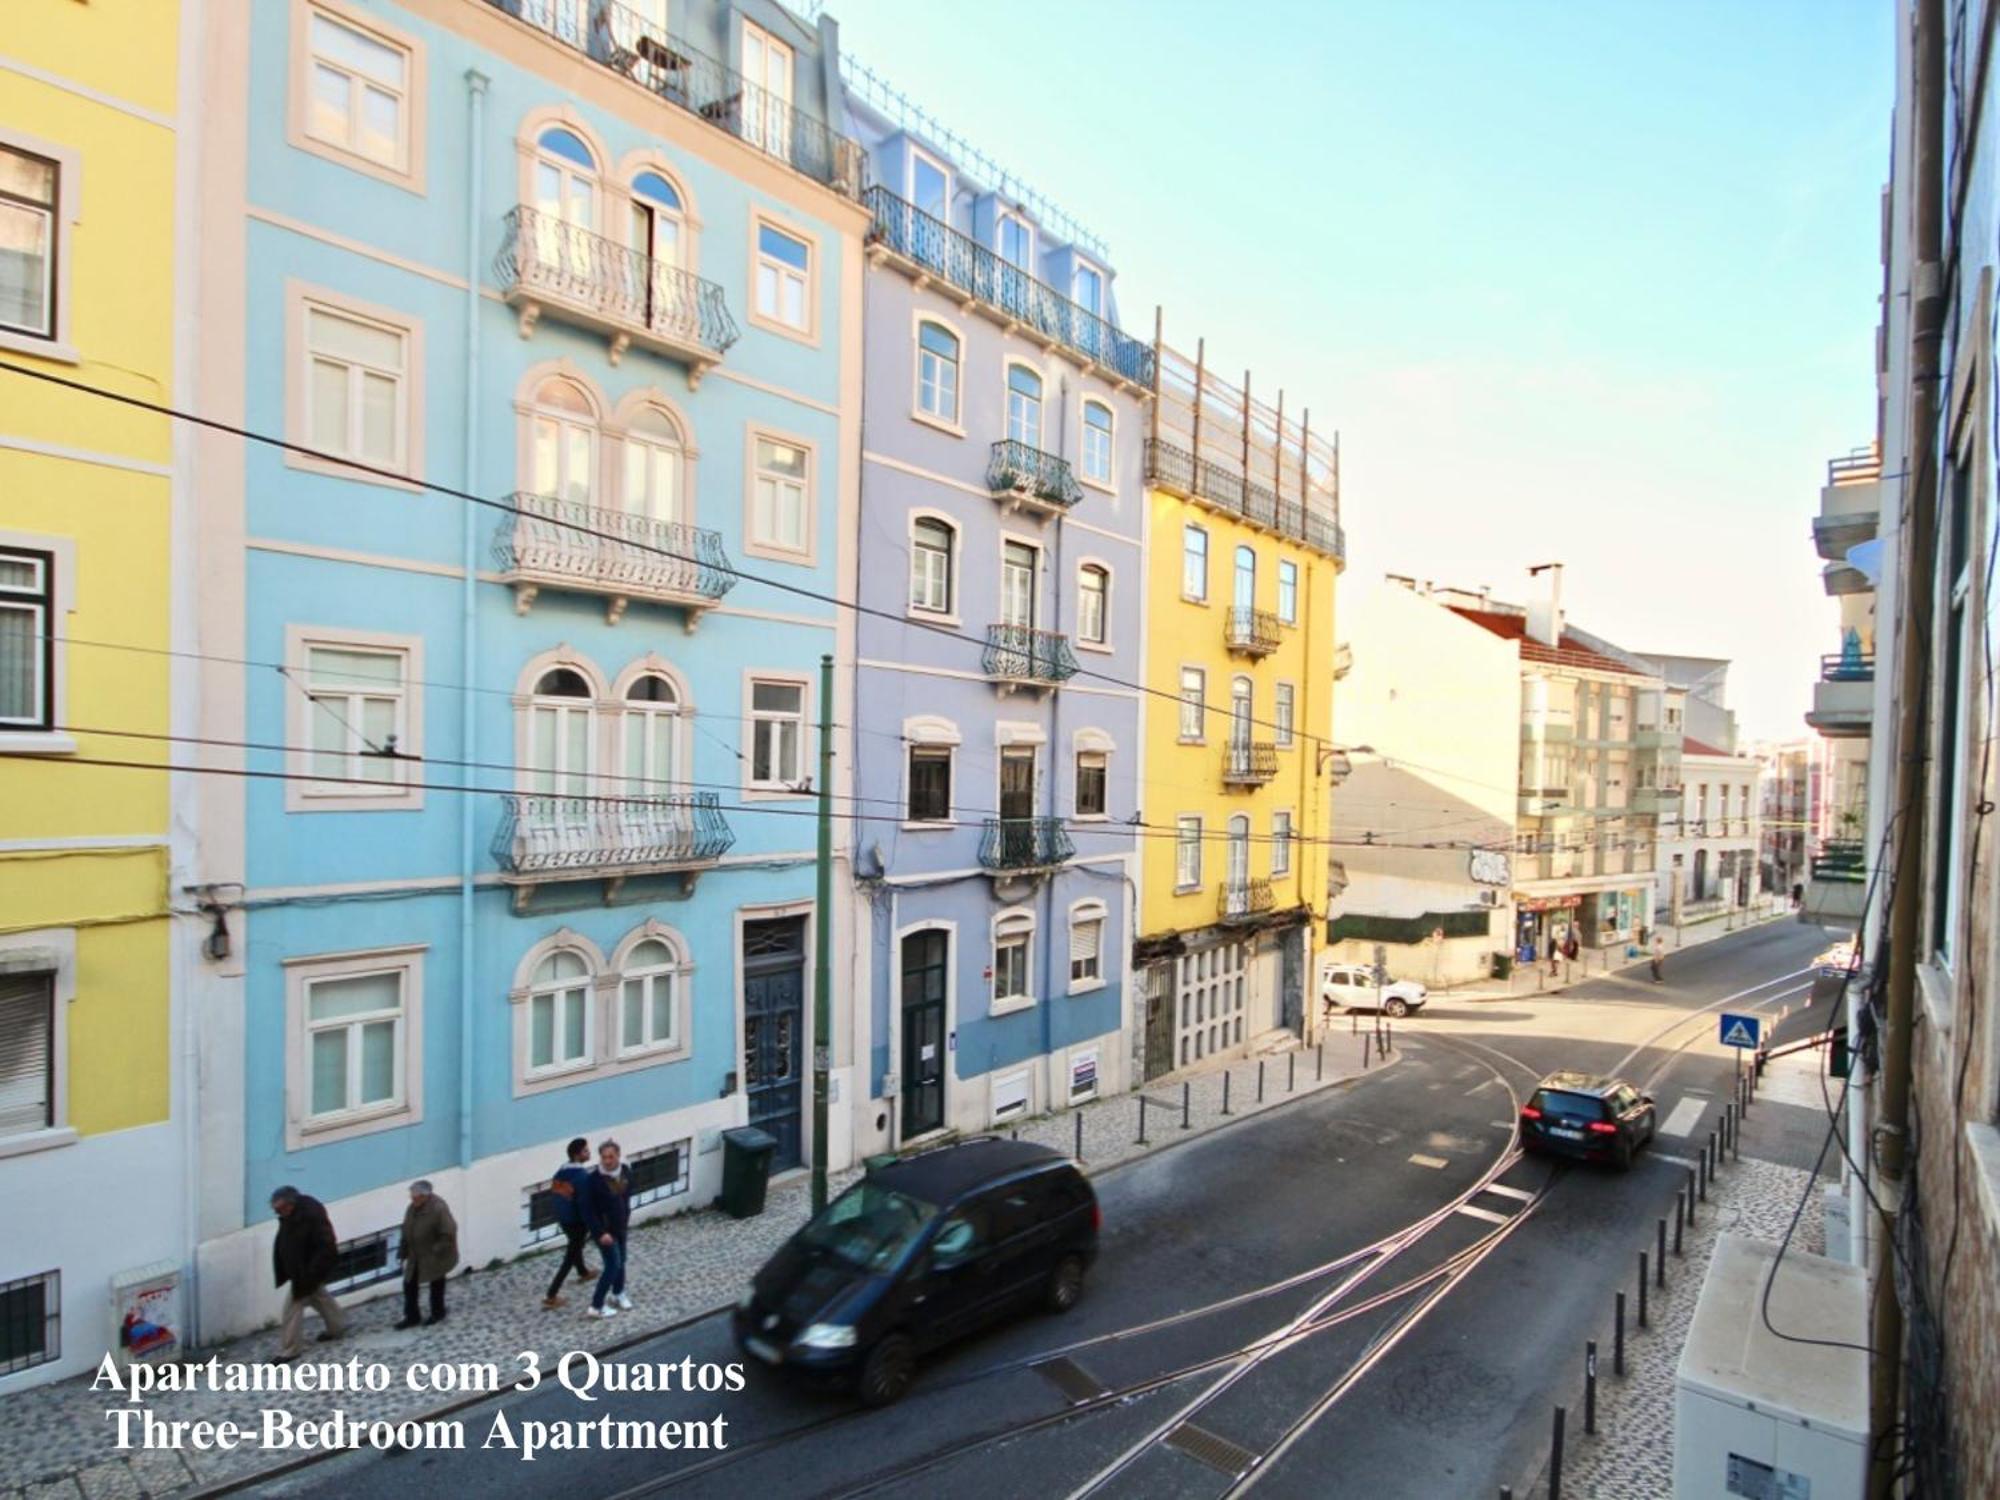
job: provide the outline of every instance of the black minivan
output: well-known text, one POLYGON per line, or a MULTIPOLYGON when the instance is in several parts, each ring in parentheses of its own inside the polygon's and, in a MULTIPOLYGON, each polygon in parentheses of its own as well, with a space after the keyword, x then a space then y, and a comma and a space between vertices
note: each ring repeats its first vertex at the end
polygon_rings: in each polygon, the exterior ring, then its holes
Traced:
POLYGON ((1070 1158, 1034 1143, 981 1137, 931 1150, 872 1169, 791 1238, 757 1274, 732 1316, 734 1338, 748 1356, 818 1383, 852 1386, 869 1406, 894 1402, 909 1388, 918 1356, 1027 1306, 1065 1312, 1080 1298, 1084 1272, 1094 1259, 1101 1214, 1089 1181, 1070 1158))

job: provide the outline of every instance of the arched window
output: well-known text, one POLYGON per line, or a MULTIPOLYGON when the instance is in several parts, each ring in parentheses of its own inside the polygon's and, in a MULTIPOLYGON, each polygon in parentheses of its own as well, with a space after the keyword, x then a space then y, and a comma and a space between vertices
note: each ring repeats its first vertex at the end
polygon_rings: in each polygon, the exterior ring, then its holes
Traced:
POLYGON ((675 422, 656 406, 641 407, 627 428, 623 440, 624 462, 622 506, 629 513, 667 524, 685 520, 682 503, 684 450, 682 436, 675 422))
POLYGON ((1232 604, 1237 611, 1248 611, 1254 609, 1256 593, 1256 555, 1254 549, 1247 545, 1238 545, 1234 555, 1233 593, 1232 604))
POLYGON ((588 396, 571 380, 554 377, 542 381, 534 393, 530 415, 530 489, 537 495, 583 505, 593 504, 597 463, 597 413, 588 396))
POLYGON ((1245 891, 1249 878, 1249 855, 1250 821, 1247 815, 1237 814, 1230 818, 1227 827, 1227 880, 1232 893, 1245 891))
POLYGON ((548 954, 535 969, 528 997, 528 1046, 527 1071, 530 1076, 585 1065, 591 1060, 591 965, 581 953, 562 947, 548 954))
POLYGON ((574 668, 556 667, 545 672, 536 683, 529 707, 527 756, 528 790, 534 794, 579 799, 589 795, 594 733, 592 719, 593 697, 590 685, 574 668))
POLYGON ((1007 434, 1010 439, 1039 450, 1041 444, 1041 411, 1043 386, 1040 377, 1025 366, 1009 365, 1007 377, 1007 434))
POLYGON ((1082 471, 1086 479, 1108 485, 1113 482, 1113 417, 1111 409, 1101 401, 1086 401, 1083 406, 1082 471))
POLYGON ((959 419, 959 389, 960 343, 958 338, 941 324, 925 321, 919 325, 917 385, 919 411, 955 426, 959 419))
POLYGON ((1250 677, 1238 676, 1232 680, 1231 695, 1231 716, 1230 733, 1232 746, 1246 748, 1250 742, 1253 714, 1253 687, 1250 677))
POLYGON ((626 785, 626 796, 662 798, 673 793, 680 778, 681 697, 671 679, 654 672, 637 678, 626 691, 622 715, 621 767, 626 785))
POLYGON ((682 1045, 678 991, 686 967, 678 951, 663 938, 649 937, 634 945, 624 960, 621 973, 620 1014, 618 1049, 620 1056, 678 1048, 682 1045))
POLYGON ((539 259, 550 267, 588 275, 592 268, 592 239, 598 228, 598 166, 592 151, 576 133, 562 126, 549 126, 537 138, 532 170, 533 243, 539 259))
POLYGON ((681 268, 684 264, 685 211, 679 192, 660 172, 646 170, 638 173, 632 184, 630 242, 633 249, 663 268, 681 268))
POLYGON ((951 613, 955 532, 948 523, 931 517, 919 517, 913 522, 910 600, 912 609, 945 614, 951 613))

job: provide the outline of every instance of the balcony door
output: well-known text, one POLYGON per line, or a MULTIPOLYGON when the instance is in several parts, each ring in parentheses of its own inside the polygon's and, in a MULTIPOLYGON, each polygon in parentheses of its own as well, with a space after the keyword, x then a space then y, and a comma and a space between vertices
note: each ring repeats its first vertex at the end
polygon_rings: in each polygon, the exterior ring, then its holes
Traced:
MULTIPOLYGON (((1001 604, 1001 623, 1024 633, 1034 627, 1037 617, 1037 552, 1033 546, 1008 540, 1003 546, 1001 604)), ((1025 634, 1018 644, 1026 645, 1025 634)))
POLYGON ((525 772, 526 788, 533 800, 521 822, 534 853, 542 857, 589 854, 592 844, 592 768, 594 756, 593 696, 588 682, 576 671, 559 667, 546 672, 537 682, 530 702, 525 772))
MULTIPOLYGON (((531 490, 538 496, 583 506, 592 505, 596 462, 597 419, 586 395, 568 380, 549 379, 536 388, 531 419, 531 490)), ((589 539, 568 533, 571 550, 589 545, 589 539)))
POLYGON ((950 938, 945 931, 932 929, 910 934, 903 939, 901 962, 902 1107, 901 1140, 908 1141, 943 1127, 944 1121, 946 1001, 950 938))
POLYGON ((1231 817, 1227 826, 1227 849, 1226 872, 1231 910, 1238 913, 1247 910, 1250 860, 1250 825, 1247 815, 1238 814, 1231 817))
POLYGON ((643 520, 669 524, 682 521, 681 485, 683 457, 680 435, 670 418, 657 408, 648 406, 636 413, 624 437, 624 480, 622 502, 626 514, 643 520))
POLYGON ((650 674, 637 679, 627 691, 623 710, 621 758, 625 795, 631 798, 664 799, 679 790, 680 758, 679 754, 680 702, 674 684, 665 677, 650 674))
POLYGON ((1254 550, 1246 545, 1240 545, 1235 549, 1234 558, 1232 605, 1240 616, 1254 609, 1256 597, 1256 558, 1254 550))
POLYGON ((634 309, 649 328, 669 332, 698 332, 699 310, 683 277, 679 275, 682 264, 683 207, 678 192, 659 173, 648 171, 640 173, 633 181, 629 230, 630 245, 634 253, 631 275, 634 309))
POLYGON ((556 273, 568 279, 561 288, 574 297, 588 298, 595 289, 593 248, 597 225, 598 166, 587 145, 572 131, 558 126, 544 130, 538 138, 533 177, 536 257, 543 274, 556 273))
POLYGON ((1001 750, 999 778, 999 814, 1002 821, 1002 855, 1005 867, 1017 868, 1034 864, 1034 826, 1037 753, 1034 746, 1007 746, 1001 750))
POLYGON ((747 20, 743 24, 743 71, 748 88, 744 102, 744 136, 750 143, 772 155, 789 159, 791 151, 793 84, 793 50, 747 20))
POLYGON ((1232 680, 1230 722, 1230 747, 1246 757, 1252 737, 1253 705, 1253 685, 1248 677, 1239 676, 1232 680))

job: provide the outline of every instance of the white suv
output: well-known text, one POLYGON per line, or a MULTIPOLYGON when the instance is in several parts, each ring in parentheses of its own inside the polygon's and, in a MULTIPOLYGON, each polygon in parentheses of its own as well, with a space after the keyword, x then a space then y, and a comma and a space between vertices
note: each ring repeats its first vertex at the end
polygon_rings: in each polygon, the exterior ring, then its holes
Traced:
POLYGON ((1334 964, 1325 969, 1322 974, 1321 995, 1323 1005, 1329 1012, 1342 1008, 1367 1011, 1379 1010, 1388 1016, 1400 1018, 1422 1008, 1427 999, 1427 990, 1421 984, 1406 980, 1391 981, 1378 987, 1369 966, 1334 964))

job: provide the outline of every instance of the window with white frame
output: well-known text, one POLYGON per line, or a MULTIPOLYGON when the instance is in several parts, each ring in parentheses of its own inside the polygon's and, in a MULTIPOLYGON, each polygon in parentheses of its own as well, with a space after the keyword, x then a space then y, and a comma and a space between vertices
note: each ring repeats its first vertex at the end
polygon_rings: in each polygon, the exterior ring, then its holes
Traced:
POLYGON ((805 704, 805 686, 795 682, 753 680, 750 686, 751 751, 750 786, 763 790, 794 790, 803 780, 803 739, 805 704))
POLYGON ((313 796, 373 796, 407 783, 406 764, 421 753, 410 737, 409 651, 401 648, 376 648, 350 642, 308 642, 304 648, 303 687, 310 709, 306 728, 312 776, 325 779, 308 788, 313 796))
POLYGON ((1208 596, 1208 534, 1203 528, 1189 524, 1184 529, 1183 554, 1183 594, 1187 599, 1204 603, 1208 596))
POLYGON ((1099 749, 1087 749, 1077 751, 1075 762, 1075 815, 1079 817, 1102 817, 1107 815, 1108 783, 1108 753, 1099 749))
POLYGON ((624 511, 633 516, 666 523, 687 522, 683 501, 685 448, 678 424, 662 409, 650 405, 640 409, 629 422, 622 437, 623 469, 620 502, 624 511))
POLYGON ((917 386, 919 412, 955 426, 959 420, 960 340, 941 324, 925 320, 919 324, 917 386))
POLYGON ((940 744, 914 744, 909 747, 908 770, 907 819, 913 822, 949 822, 951 817, 951 790, 953 751, 952 746, 940 744))
POLYGON ((318 141, 401 173, 410 166, 411 58, 408 48, 393 44, 378 32, 363 29, 315 9, 309 21, 310 89, 305 112, 305 132, 318 141))
POLYGON ((1073 282, 1073 300, 1087 313, 1100 317, 1104 314, 1103 275, 1097 269, 1088 265, 1079 264, 1076 269, 1073 282))
POLYGON ((635 798, 660 798, 676 792, 680 780, 682 707, 679 690, 672 680, 654 671, 638 676, 626 690, 620 716, 620 752, 626 795, 635 798))
POLYGON ((533 494, 587 506, 593 504, 598 468, 598 416, 589 396, 572 381, 557 377, 542 381, 533 394, 527 419, 530 469, 527 486, 533 494))
POLYGON ((993 997, 996 1002, 1023 1001, 1031 998, 1030 964, 1033 932, 1033 917, 1022 913, 1013 913, 997 919, 994 929, 993 964, 993 997))
POLYGON ((1202 858, 1203 824, 1199 815, 1180 815, 1176 821, 1176 891, 1188 891, 1199 887, 1202 879, 1202 858))
POLYGON ((306 1113, 309 1124, 331 1123, 370 1112, 391 1110, 403 1103, 406 1071, 405 1063, 409 968, 398 965, 378 970, 304 979, 305 1045, 309 1081, 306 1113))
POLYGON ((1933 805, 1932 879, 1929 897, 1930 947, 1935 963, 1948 970, 1954 966, 1963 898, 1962 840, 1965 827, 1963 753, 1966 727, 1967 663, 1976 659, 1973 589, 1975 485, 1974 418, 1963 426, 1940 499, 1937 558, 1934 659, 1943 662, 1933 721, 1931 778, 1933 805))
POLYGON ((1078 638, 1084 643, 1102 645, 1107 641, 1109 570, 1098 564, 1083 564, 1078 572, 1078 638))
POLYGON ((1100 902, 1086 902, 1072 908, 1069 938, 1070 988, 1074 990, 1094 986, 1102 982, 1103 947, 1107 908, 1100 902))
POLYGON ((1087 480, 1106 485, 1113 482, 1113 415, 1110 407, 1102 402, 1086 400, 1083 405, 1082 458, 1082 473, 1087 480))
POLYGON ((1298 565, 1294 560, 1280 559, 1278 563, 1278 615, 1281 622, 1288 625, 1297 625, 1299 616, 1298 607, 1298 565))
POLYGON ((55 976, 51 971, 0 975, 0 1140, 50 1129, 56 1125, 57 1022, 55 976))
POLYGON ((1199 742, 1205 738, 1205 670, 1200 668, 1183 666, 1180 673, 1180 699, 1178 737, 1182 742, 1199 742))
POLYGON ((528 997, 528 1048, 525 1071, 531 1076, 589 1065, 593 1060, 591 998, 595 987, 590 961, 579 952, 561 947, 543 957, 532 976, 528 997))
POLYGON ((810 548, 809 453, 802 445, 760 435, 754 439, 754 465, 750 540, 761 547, 802 554, 810 548))
POLYGON ((681 1045, 677 990, 686 965, 679 954, 663 938, 651 937, 638 942, 627 955, 621 967, 619 1049, 620 1057, 675 1049, 681 1045))
POLYGON ((812 247, 809 241, 761 220, 757 225, 754 283, 755 312, 762 319, 800 333, 808 333, 812 326, 811 285, 812 247))
POLYGON ((1002 259, 1014 268, 1032 274, 1034 261, 1032 230, 1026 222, 1014 215, 1001 215, 999 222, 999 246, 1002 259))
POLYGON ((1008 439, 1030 448, 1039 449, 1041 445, 1041 419, 1043 384, 1040 376, 1026 366, 1011 363, 1007 369, 1006 413, 1008 439))
POLYGON ((1272 816, 1272 844, 1270 858, 1271 875, 1275 877, 1288 875, 1291 869, 1293 836, 1292 817, 1290 811, 1275 811, 1272 816))
POLYGON ((911 609, 949 616, 953 605, 952 593, 955 529, 947 523, 934 517, 919 517, 912 524, 910 599, 911 609))
POLYGON ((409 330, 308 300, 305 304, 305 442, 318 451, 385 469, 400 470, 405 466, 408 443, 409 403, 409 330))
POLYGON ((1291 747, 1294 742, 1294 684, 1287 682, 1279 682, 1274 685, 1274 704, 1275 742, 1279 747, 1291 747))
POLYGON ((523 771, 526 791, 545 796, 580 799, 591 795, 596 743, 595 696, 590 682, 574 668, 558 666, 545 671, 537 680, 525 710, 527 750, 523 771))
POLYGON ((0 328, 34 338, 56 338, 58 298, 66 293, 58 284, 62 207, 60 195, 62 169, 58 161, 0 143, 0 328))
POLYGON ((0 730, 20 732, 52 731, 55 727, 54 689, 57 643, 55 586, 56 560, 52 551, 0 546, 0 730))

